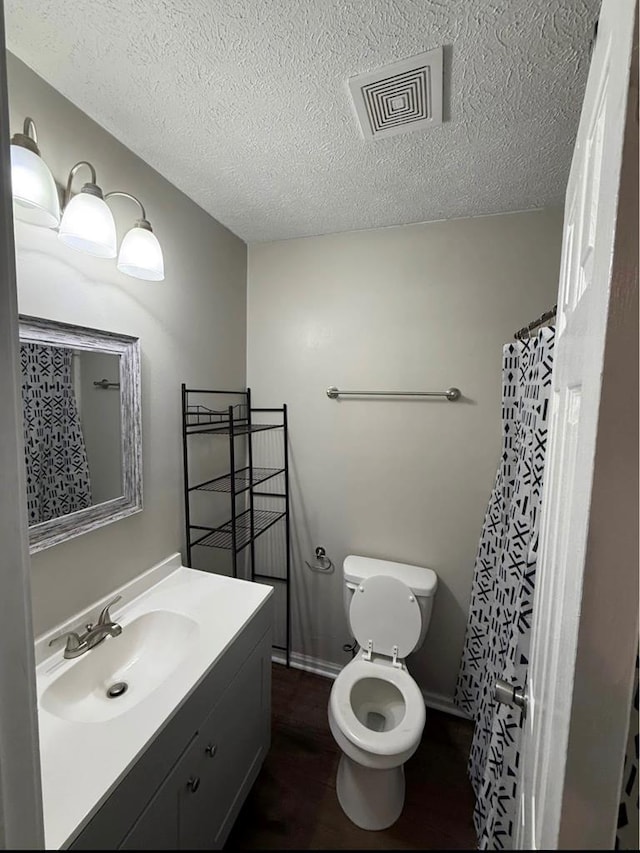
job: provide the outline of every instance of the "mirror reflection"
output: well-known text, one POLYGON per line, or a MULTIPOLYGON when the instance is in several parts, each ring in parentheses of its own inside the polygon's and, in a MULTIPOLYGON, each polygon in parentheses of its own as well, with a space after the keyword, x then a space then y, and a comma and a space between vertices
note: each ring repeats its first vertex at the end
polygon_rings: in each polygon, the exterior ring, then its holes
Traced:
POLYGON ((120 380, 120 355, 26 341, 20 341, 27 495, 29 526, 39 524, 123 496, 120 380))

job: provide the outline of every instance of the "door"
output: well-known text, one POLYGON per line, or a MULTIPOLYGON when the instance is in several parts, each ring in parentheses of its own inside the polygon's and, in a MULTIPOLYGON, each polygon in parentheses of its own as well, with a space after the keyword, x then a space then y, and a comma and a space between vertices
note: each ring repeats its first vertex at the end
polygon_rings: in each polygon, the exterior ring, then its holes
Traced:
POLYGON ((7 100, 7 79, 5 63, 4 10, 0 0, 0 128, 3 136, 0 145, 0 499, 0 647, 2 655, 0 669, 0 849, 32 849, 43 846, 42 804, 36 699, 27 530, 27 509, 24 480, 24 450, 22 440, 22 409, 18 365, 18 311, 16 301, 16 276, 11 197, 9 154, 9 118, 7 100))
POLYGON ((637 198, 637 94, 629 96, 634 54, 635 0, 603 0, 566 196, 548 453, 546 463, 532 641, 527 690, 528 707, 524 728, 516 847, 523 849, 612 848, 613 843, 637 639, 637 471, 638 467, 637 198))
POLYGON ((33 637, 31 614, 26 501, 24 479, 24 452, 22 434, 22 411, 18 365, 18 329, 15 261, 11 204, 8 115, 3 7, 0 0, 0 128, 2 135, 0 150, 0 645, 2 656, 0 671, 0 849, 31 849, 43 846, 43 829, 37 721, 33 637))
MULTIPOLYGON (((171 771, 163 782, 123 840, 117 847, 122 850, 181 850, 179 835, 178 802, 183 788, 191 776, 190 768, 194 761, 194 751, 197 746, 197 732, 171 771)), ((82 834, 78 840, 82 846, 78 849, 89 849, 82 834)))

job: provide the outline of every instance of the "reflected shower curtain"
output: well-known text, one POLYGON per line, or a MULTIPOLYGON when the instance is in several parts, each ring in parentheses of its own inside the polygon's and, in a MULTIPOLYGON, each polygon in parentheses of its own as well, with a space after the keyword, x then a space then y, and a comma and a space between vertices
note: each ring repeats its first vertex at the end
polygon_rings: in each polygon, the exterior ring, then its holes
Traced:
POLYGON ((476 797, 474 820, 480 849, 510 849, 513 845, 522 714, 519 709, 496 703, 493 696, 496 679, 500 678, 522 687, 526 681, 538 542, 540 502, 547 440, 547 425, 555 333, 553 328, 543 328, 533 338, 508 344, 503 348, 502 454, 485 518, 475 564, 470 608, 464 647, 454 702, 472 716, 476 722, 468 769, 476 797))
POLYGON ((21 342, 20 347, 28 516, 29 526, 91 506, 92 501, 88 462, 72 379, 72 349, 21 342))

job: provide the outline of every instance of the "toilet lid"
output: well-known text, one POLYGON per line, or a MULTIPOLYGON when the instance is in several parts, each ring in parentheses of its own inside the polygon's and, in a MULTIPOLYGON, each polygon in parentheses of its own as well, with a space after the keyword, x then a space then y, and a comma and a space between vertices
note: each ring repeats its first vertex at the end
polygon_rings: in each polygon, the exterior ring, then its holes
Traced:
POLYGON ((373 652, 391 657, 393 653, 393 647, 397 646, 399 658, 404 658, 413 651, 420 637, 422 621, 420 607, 413 592, 400 580, 384 575, 377 575, 362 581, 354 591, 350 607, 350 623, 355 638, 360 646, 366 650, 369 640, 373 640, 373 652))

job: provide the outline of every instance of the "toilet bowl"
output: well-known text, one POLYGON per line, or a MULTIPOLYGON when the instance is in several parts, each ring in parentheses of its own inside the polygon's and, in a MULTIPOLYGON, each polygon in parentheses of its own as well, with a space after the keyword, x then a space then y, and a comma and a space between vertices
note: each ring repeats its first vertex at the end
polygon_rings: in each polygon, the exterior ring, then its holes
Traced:
POLYGON ((349 610, 349 620, 355 637, 361 648, 356 658, 344 667, 332 686, 328 711, 330 730, 342 752, 336 780, 337 796, 343 811, 359 827, 370 830, 381 830, 393 824, 402 813, 405 789, 403 765, 414 753, 420 742, 425 722, 424 699, 418 686, 406 669, 404 658, 420 644, 425 636, 423 614, 432 610, 417 598, 433 597, 438 580, 432 570, 364 558, 348 557, 345 561, 345 578, 353 587, 349 610), (418 592, 399 579, 403 568, 409 569, 418 592), (376 574, 383 564, 387 572, 391 566, 395 576, 376 574), (363 562, 357 564, 358 576, 354 575, 354 560, 363 562), (417 569, 420 573, 421 583, 415 583, 417 569))
POLYGON ((407 671, 379 661, 369 661, 358 656, 341 671, 332 688, 329 706, 329 723, 332 734, 342 752, 336 784, 338 799, 343 810, 354 823, 364 829, 381 830, 393 824, 401 814, 404 801, 404 764, 414 753, 420 741, 425 721, 424 699, 417 685, 407 671))

